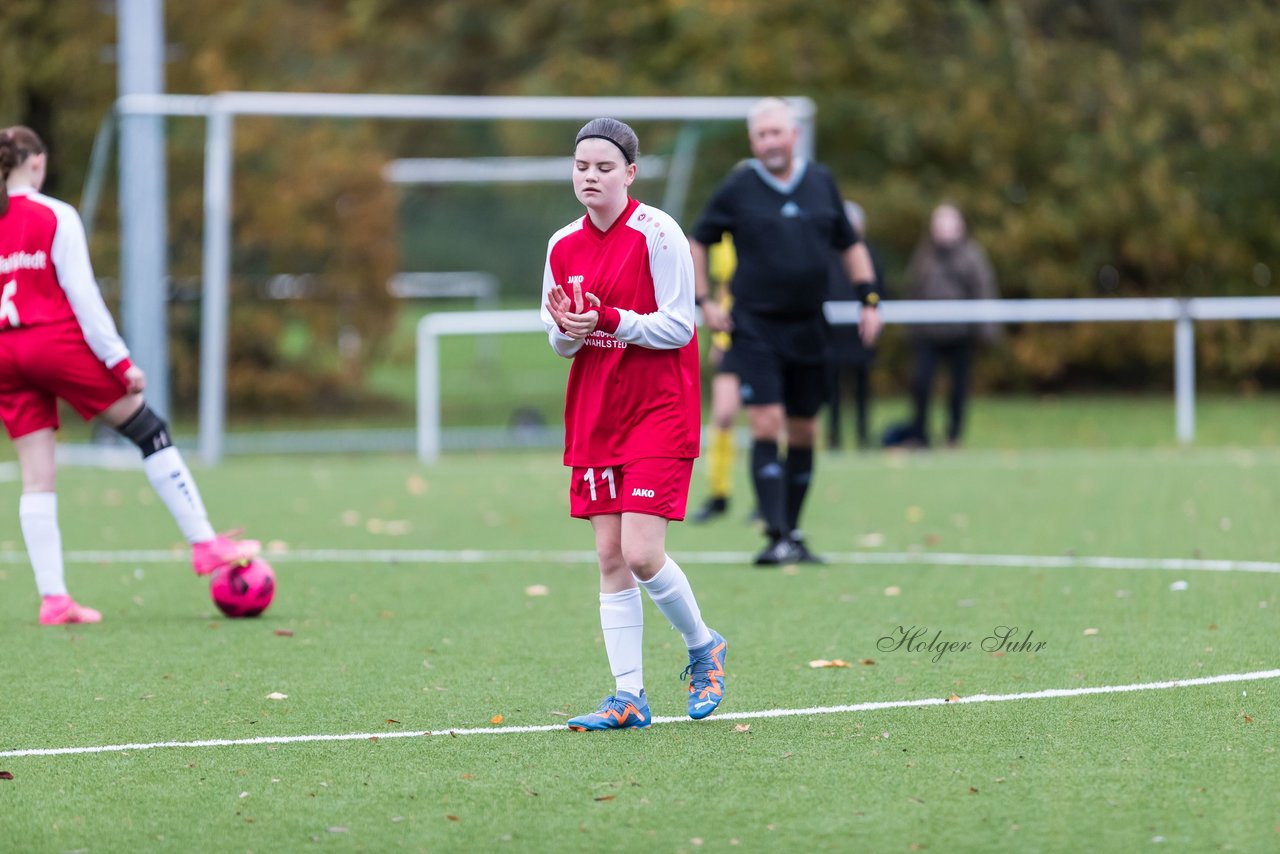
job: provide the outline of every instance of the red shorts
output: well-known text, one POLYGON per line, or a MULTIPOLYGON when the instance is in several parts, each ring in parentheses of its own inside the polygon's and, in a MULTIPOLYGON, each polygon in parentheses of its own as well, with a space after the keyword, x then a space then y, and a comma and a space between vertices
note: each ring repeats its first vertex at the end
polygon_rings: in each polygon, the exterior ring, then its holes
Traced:
POLYGON ((59 323, 0 331, 0 416, 11 438, 18 438, 41 429, 60 427, 56 399, 64 398, 87 422, 127 394, 127 386, 108 369, 89 348, 76 320, 59 323))
POLYGON ((573 467, 570 494, 571 517, 580 518, 629 512, 653 515, 676 521, 684 520, 693 465, 693 459, 648 458, 602 468, 573 467))

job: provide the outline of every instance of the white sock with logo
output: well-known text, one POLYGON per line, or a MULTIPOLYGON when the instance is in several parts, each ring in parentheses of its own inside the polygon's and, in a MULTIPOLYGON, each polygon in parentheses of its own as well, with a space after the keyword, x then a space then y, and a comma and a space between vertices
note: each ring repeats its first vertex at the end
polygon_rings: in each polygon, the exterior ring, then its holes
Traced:
POLYGON ((171 446, 144 458, 143 465, 150 482, 176 521, 184 537, 191 543, 204 542, 213 539, 215 533, 208 519, 206 510, 194 480, 177 448, 171 446))
POLYGON ((688 648, 692 649, 710 642, 712 638, 710 631, 703 620, 697 602, 687 578, 683 571, 668 555, 665 564, 650 580, 640 582, 659 609, 682 635, 688 648))
POLYGON ((57 497, 55 493, 25 493, 21 495, 19 507, 20 523, 35 576, 37 588, 41 596, 64 596, 69 594, 65 584, 62 545, 57 515, 57 497))
POLYGON ((644 686, 642 661, 643 647, 643 603, 638 589, 633 588, 619 593, 600 593, 600 620, 611 670, 616 681, 616 691, 639 695, 644 686))

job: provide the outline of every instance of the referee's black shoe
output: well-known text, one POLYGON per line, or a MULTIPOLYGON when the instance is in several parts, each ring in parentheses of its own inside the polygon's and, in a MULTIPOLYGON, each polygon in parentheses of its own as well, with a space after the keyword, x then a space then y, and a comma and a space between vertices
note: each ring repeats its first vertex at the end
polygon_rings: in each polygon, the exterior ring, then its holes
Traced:
POLYGON ((800 563, 817 564, 825 564, 826 560, 822 557, 814 553, 809 549, 801 532, 797 530, 790 533, 789 538, 797 556, 795 560, 800 563))
POLYGON ((706 501, 690 518, 690 522, 694 524, 704 524, 726 514, 728 509, 728 498, 724 496, 711 496, 706 501))
POLYGON ((770 538, 770 543, 755 557, 754 564, 758 566, 770 566, 792 564, 801 562, 801 556, 794 543, 788 536, 770 538))

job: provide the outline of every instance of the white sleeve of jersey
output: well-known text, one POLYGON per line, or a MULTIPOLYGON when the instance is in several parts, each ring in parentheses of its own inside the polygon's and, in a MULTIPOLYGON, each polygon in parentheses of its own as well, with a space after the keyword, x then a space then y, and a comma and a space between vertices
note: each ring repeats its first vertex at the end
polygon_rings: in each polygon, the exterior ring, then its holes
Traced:
POLYGON ((85 233, 79 215, 70 205, 56 200, 48 200, 57 218, 57 225, 51 249, 52 260, 58 280, 66 295, 87 343, 96 356, 110 369, 130 355, 128 349, 118 332, 113 319, 104 302, 92 270, 85 233))
POLYGON ((688 344, 693 338, 695 326, 695 297, 693 264, 687 238, 676 222, 664 213, 647 207, 649 225, 643 228, 649 248, 650 269, 654 283, 657 312, 645 314, 619 308, 620 321, 614 336, 619 340, 654 349, 678 349, 688 344))
POLYGON ((567 335, 561 331, 551 316, 546 306, 551 289, 557 287, 551 267, 551 251, 566 230, 554 234, 549 243, 544 271, 540 312, 541 318, 548 335, 550 345, 554 352, 565 358, 572 358, 583 345, 583 341, 567 335))

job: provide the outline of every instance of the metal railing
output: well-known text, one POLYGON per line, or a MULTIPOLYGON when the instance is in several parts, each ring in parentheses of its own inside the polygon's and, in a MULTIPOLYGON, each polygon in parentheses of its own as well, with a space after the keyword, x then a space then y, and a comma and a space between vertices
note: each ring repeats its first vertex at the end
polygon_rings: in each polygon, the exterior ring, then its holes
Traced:
MULTIPOLYGON (((1195 436, 1195 320, 1280 319, 1280 297, 1227 297, 1223 298, 1077 299, 943 301, 889 301, 880 308, 885 324, 956 323, 1173 322, 1174 328, 1175 433, 1179 443, 1190 444, 1195 436)), ((538 310, 455 312, 426 315, 419 323, 417 333, 418 398, 417 403, 417 454, 424 463, 436 460, 441 451, 439 337, 447 335, 477 335, 528 332, 544 333, 538 310)), ((834 324, 857 324, 861 306, 852 302, 826 303, 827 318, 834 324)))

